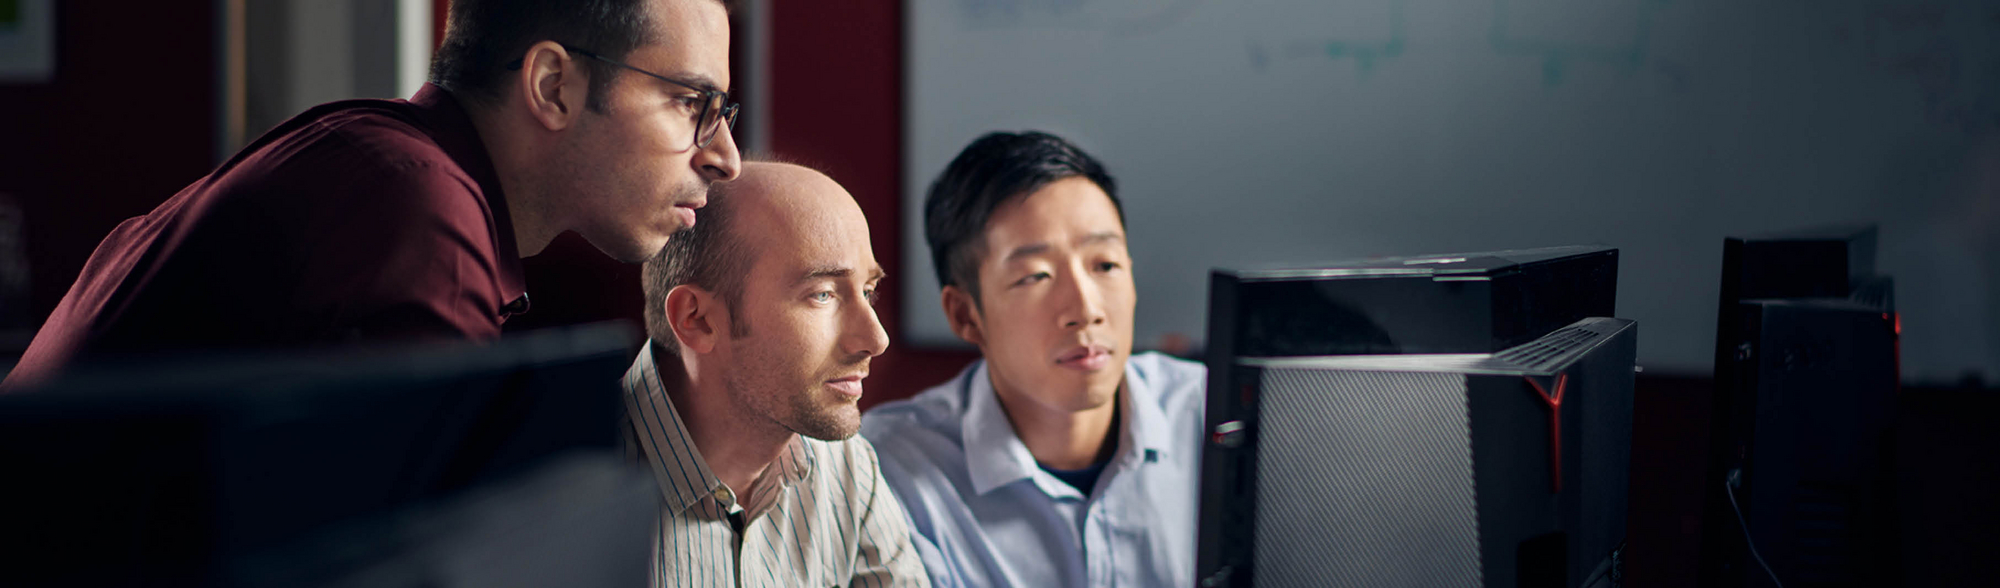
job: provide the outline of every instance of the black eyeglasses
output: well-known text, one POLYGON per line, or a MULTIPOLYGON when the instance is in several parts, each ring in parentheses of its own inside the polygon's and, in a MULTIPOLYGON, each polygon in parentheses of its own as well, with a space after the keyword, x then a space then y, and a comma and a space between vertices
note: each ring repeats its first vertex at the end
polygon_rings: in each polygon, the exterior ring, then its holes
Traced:
MULTIPOLYGON (((693 149, 704 149, 712 143, 725 125, 732 129, 741 105, 727 101, 728 95, 726 91, 701 88, 585 50, 563 45, 564 49, 578 54, 655 78, 700 94, 702 103, 694 118, 696 131, 692 145, 693 149)), ((508 64, 508 70, 518 70, 524 63, 518 58, 508 64)))

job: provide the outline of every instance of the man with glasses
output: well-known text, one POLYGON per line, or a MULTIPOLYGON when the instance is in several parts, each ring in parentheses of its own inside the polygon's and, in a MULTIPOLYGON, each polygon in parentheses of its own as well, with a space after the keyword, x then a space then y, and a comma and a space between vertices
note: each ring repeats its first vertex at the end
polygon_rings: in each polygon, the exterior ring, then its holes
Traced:
POLYGON ((863 433, 879 450, 884 474, 912 517, 915 543, 936 586, 1123 587, 1193 586, 1196 506, 1205 373, 1202 365, 1155 353, 1131 354, 1136 295, 1122 209, 1111 177, 1098 161, 1071 143, 1043 132, 987 134, 964 149, 931 186, 924 208, 925 231, 940 282, 943 307, 955 335, 978 347, 983 357, 952 379, 911 399, 882 404, 864 418, 863 433))
POLYGON ((630 430, 637 447, 658 478, 663 502, 654 550, 654 586, 927 586, 927 576, 911 544, 906 516, 883 477, 869 442, 854 436, 861 420, 857 406, 871 362, 890 342, 871 305, 883 272, 873 256, 866 219, 852 196, 825 175, 799 166, 761 162, 746 164, 742 180, 720 187, 701 224, 676 236, 643 270, 649 338, 625 379, 630 430))
POLYGON ((716 0, 452 0, 445 39, 432 64, 431 82, 409 100, 351 100, 318 106, 278 126, 149 214, 128 220, 106 237, 3 386, 32 385, 78 364, 167 351, 261 349, 421 338, 488 340, 498 337, 504 320, 529 308, 520 258, 538 253, 558 234, 575 230, 608 256, 636 264, 654 255, 676 230, 693 225, 709 184, 736 177, 740 158, 729 131, 737 109, 727 101, 729 25, 725 6, 716 0))

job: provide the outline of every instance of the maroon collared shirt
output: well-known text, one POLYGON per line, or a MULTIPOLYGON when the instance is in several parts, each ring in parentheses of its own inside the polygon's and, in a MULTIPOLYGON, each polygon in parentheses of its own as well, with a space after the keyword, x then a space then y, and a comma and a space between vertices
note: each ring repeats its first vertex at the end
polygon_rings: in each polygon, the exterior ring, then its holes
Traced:
POLYGON ((508 317, 525 310, 527 299, 511 221, 489 157, 469 117, 448 92, 428 84, 410 100, 350 100, 321 105, 283 123, 148 214, 125 221, 104 239, 5 382, 6 389, 31 384, 96 360, 174 352, 277 348, 427 338, 493 340, 508 317))

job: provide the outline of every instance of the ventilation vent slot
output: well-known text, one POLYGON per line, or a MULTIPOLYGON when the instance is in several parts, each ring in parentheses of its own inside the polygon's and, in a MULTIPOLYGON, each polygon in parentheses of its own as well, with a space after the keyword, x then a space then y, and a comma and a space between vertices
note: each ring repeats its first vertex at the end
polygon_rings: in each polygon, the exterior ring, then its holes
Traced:
POLYGON ((1533 341, 1496 353, 1493 357, 1532 370, 1550 369, 1559 364, 1568 356, 1586 349, 1597 341, 1614 331, 1618 322, 1614 320, 1592 318, 1584 320, 1553 332, 1533 341))

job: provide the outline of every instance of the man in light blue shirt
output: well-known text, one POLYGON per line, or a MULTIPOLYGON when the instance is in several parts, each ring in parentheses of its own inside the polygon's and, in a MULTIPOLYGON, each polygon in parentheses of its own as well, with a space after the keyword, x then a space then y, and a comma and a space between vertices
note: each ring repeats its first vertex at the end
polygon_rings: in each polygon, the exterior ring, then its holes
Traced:
POLYGON ((863 416, 862 434, 876 445, 885 479, 905 503, 926 568, 937 586, 1192 586, 1205 369, 1199 364, 1152 353, 1130 356, 1136 295, 1115 184, 1099 162, 1060 137, 1030 132, 987 134, 965 149, 931 187, 925 205, 926 235, 941 284, 943 307, 956 335, 979 347, 984 357, 951 380, 906 401, 886 403, 863 416))

